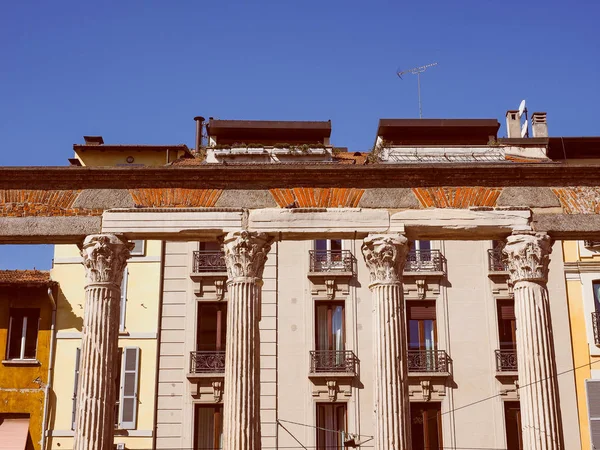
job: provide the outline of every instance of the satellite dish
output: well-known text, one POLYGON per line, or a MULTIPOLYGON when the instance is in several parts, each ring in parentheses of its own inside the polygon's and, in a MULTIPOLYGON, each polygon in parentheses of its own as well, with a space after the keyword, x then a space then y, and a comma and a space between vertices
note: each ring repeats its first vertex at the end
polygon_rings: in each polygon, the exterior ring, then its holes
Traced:
POLYGON ((522 126, 521 131, 521 138, 528 136, 528 120, 525 120, 525 121, 522 126))
POLYGON ((526 103, 525 100, 522 100, 519 106, 518 111, 518 117, 521 118, 524 112, 526 107, 526 103))

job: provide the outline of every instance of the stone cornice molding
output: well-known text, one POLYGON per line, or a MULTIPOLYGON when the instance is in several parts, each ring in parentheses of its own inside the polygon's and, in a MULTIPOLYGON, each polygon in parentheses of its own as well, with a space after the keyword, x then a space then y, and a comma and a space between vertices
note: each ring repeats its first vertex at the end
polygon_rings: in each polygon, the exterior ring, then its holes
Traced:
POLYGON ((150 167, 0 167, 0 189, 31 189, 152 188, 167 187, 241 189, 269 189, 304 185, 318 187, 389 187, 468 186, 599 186, 598 175, 600 164, 576 163, 565 165, 552 162, 542 163, 520 163, 509 162, 489 164, 456 163, 424 164, 380 164, 362 165, 308 164, 262 164, 216 165, 150 167))
POLYGON ((398 234, 374 234, 365 238, 361 248, 365 261, 370 273, 370 286, 381 284, 393 284, 400 283, 402 279, 402 274, 408 251, 408 240, 405 236, 398 234))
POLYGON ((564 262, 564 271, 566 274, 581 273, 600 273, 600 260, 589 260, 591 261, 586 261, 564 262))
POLYGON ((87 286, 93 285, 104 284, 119 288, 121 284, 127 260, 130 256, 130 251, 134 248, 134 243, 123 241, 113 234, 98 234, 85 237, 81 254, 86 272, 87 286))
POLYGON ((245 230, 228 233, 225 238, 223 244, 225 259, 228 275, 228 282, 257 280, 261 280, 267 255, 271 247, 272 239, 267 233, 250 232, 245 230))
POLYGON ((547 282, 548 274, 549 256, 552 250, 552 240, 546 233, 524 232, 519 232, 508 236, 503 252, 506 258, 507 266, 512 284, 522 281, 547 282))

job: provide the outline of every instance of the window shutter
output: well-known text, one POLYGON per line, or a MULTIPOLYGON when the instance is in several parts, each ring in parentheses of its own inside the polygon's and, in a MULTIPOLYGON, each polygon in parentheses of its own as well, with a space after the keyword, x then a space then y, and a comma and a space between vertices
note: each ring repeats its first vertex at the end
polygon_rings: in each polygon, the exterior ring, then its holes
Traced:
POLYGON ((120 311, 120 318, 119 331, 123 332, 125 329, 126 307, 127 296, 128 274, 128 269, 129 268, 125 267, 122 280, 121 288, 120 311))
POLYGON ((500 314, 500 318, 503 320, 516 320, 514 304, 502 304, 499 306, 500 314))
POLYGON ((408 316, 409 320, 436 320, 436 310, 435 301, 410 301, 408 303, 408 316))
POLYGON ((593 448, 600 448, 600 380, 586 380, 587 405, 588 409, 588 414, 590 426, 590 430, 592 445, 593 448))
POLYGON ((124 359, 121 374, 120 405, 120 409, 119 427, 122 429, 135 429, 137 420, 138 392, 139 365, 140 357, 140 349, 137 347, 125 347, 123 351, 124 353, 124 359))
POLYGON ((77 403, 78 384, 79 380, 80 363, 80 359, 81 349, 77 347, 75 358, 75 367, 74 386, 73 390, 72 409, 72 430, 75 430, 76 411, 77 403))

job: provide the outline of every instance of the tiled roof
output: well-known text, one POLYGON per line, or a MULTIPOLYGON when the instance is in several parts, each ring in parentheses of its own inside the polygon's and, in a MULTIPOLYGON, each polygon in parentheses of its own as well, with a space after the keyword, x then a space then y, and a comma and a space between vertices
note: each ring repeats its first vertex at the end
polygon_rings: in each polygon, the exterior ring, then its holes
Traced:
POLYGON ((55 283, 50 278, 50 274, 48 271, 30 270, 0 270, 0 285, 27 284, 31 284, 46 285, 55 283))

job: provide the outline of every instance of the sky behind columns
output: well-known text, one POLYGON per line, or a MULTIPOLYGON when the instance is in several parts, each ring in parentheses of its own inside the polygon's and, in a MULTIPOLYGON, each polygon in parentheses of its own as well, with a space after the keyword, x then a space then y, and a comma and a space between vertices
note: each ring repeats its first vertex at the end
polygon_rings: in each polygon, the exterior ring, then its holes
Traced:
MULTIPOLYGON (((379 118, 418 118, 417 79, 411 74, 400 80, 395 71, 435 62, 439 64, 422 75, 423 115, 427 118, 497 118, 502 124, 499 136, 505 136, 504 114, 525 98, 530 112, 547 111, 550 136, 600 135, 595 108, 600 102, 599 18, 600 2, 589 0, 529 2, 476 0, 434 1, 333 1, 325 0, 233 1, 156 1, 146 0, 82 2, 63 0, 55 2, 32 1, 26 2, 3 1, 0 5, 0 166, 66 165, 74 144, 83 142, 82 135, 102 135, 106 143, 186 144, 193 148, 196 115, 225 119, 332 120, 332 144, 366 152, 372 147, 379 118)), ((0 246, 0 269, 32 267, 49 268, 52 251, 0 246)))

